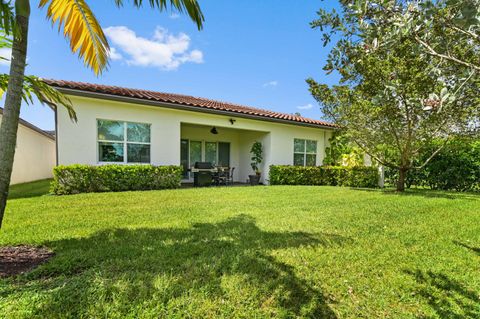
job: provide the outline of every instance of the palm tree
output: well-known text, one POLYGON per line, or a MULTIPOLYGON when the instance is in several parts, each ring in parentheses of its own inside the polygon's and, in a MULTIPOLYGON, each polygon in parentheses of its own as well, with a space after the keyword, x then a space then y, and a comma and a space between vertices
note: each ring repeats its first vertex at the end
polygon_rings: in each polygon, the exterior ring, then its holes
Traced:
MULTIPOLYGON (((8 193, 13 164, 20 110, 22 99, 27 99, 34 95, 42 102, 50 104, 60 104, 69 108, 70 116, 75 120, 75 114, 68 99, 46 85, 38 78, 25 76, 30 10, 30 0, 15 0, 12 7, 12 0, 0 0, 0 28, 6 36, 14 37, 11 43, 12 53, 9 75, 4 75, 0 79, 0 89, 6 92, 5 105, 0 130, 0 229, 2 224, 8 193)), ((99 23, 85 0, 39 0, 39 9, 47 8, 47 18, 54 24, 58 24, 59 29, 63 29, 64 36, 68 39, 72 52, 77 53, 87 67, 91 68, 96 75, 101 74, 108 66, 109 45, 99 23)), ((204 18, 197 0, 148 0, 149 7, 163 11, 169 7, 181 13, 185 11, 201 30, 204 18)), ((142 6, 143 0, 132 0, 133 5, 138 8, 142 6)), ((122 7, 125 1, 121 0, 114 0, 116 7, 122 7)))

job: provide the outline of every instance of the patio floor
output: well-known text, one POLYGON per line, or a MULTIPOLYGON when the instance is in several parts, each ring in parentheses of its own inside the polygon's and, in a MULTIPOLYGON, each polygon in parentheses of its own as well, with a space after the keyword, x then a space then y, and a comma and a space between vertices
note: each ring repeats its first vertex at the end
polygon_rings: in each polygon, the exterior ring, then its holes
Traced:
MULTIPOLYGON (((210 186, 206 186, 209 187, 236 187, 247 186, 251 186, 250 184, 246 183, 235 182, 235 183, 227 185, 228 186, 222 185, 216 186, 218 185, 213 184, 210 186)), ((181 184, 181 188, 193 188, 195 187, 193 182, 182 182, 181 184)))

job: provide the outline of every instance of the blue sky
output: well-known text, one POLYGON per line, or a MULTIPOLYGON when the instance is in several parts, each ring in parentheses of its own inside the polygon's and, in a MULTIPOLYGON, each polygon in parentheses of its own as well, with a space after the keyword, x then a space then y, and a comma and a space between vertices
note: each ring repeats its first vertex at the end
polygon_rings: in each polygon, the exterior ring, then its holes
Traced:
MULTIPOLYGON (((117 9, 113 4, 113 0, 88 1, 104 29, 114 50, 108 71, 97 77, 71 52, 65 39, 45 20, 45 11, 34 8, 31 19, 27 73, 47 78, 83 81, 191 95, 226 101, 288 113, 300 112, 304 117, 321 118, 319 106, 309 94, 305 79, 311 76, 324 83, 334 83, 338 80, 334 75, 326 76, 322 68, 329 50, 322 47, 320 31, 310 29, 309 24, 316 16, 316 12, 320 7, 327 8, 336 5, 334 1, 305 0, 299 1, 273 1, 199 0, 206 19, 203 31, 198 31, 188 17, 169 12, 160 13, 146 8, 137 10, 127 5, 122 9, 117 9)), ((44 129, 54 129, 53 113, 46 107, 39 105, 22 107, 21 117, 44 129)), ((2 64, 0 72, 8 73, 8 67, 2 64)))

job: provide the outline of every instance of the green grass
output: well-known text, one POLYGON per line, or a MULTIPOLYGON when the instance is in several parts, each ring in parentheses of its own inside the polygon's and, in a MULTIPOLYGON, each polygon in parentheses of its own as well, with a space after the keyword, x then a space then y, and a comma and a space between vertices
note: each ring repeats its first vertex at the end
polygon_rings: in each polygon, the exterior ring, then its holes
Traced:
POLYGON ((10 186, 9 195, 9 199, 25 198, 34 197, 45 195, 49 193, 50 183, 53 179, 46 179, 28 183, 17 184, 10 186))
POLYGON ((0 279, 0 314, 7 318, 181 318, 232 318, 296 317, 319 318, 480 318, 480 197, 476 195, 418 191, 400 195, 390 192, 358 190, 330 187, 264 187, 260 186, 73 195, 63 197, 47 196, 10 200, 0 238, 0 245, 27 243, 50 247, 56 254, 52 260, 30 273, 7 279, 0 279))

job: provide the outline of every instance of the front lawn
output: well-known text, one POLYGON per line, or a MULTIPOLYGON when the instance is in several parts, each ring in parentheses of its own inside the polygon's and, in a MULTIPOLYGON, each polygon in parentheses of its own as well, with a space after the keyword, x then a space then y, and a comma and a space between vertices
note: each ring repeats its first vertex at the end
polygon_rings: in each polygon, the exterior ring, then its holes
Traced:
POLYGON ((403 195, 388 192, 329 187, 261 186, 74 195, 61 197, 45 196, 10 200, 0 238, 0 246, 25 243, 48 246, 56 253, 55 257, 32 272, 14 278, 0 279, 0 314, 7 318, 99 318, 233 317, 390 318, 480 318, 480 196, 423 191, 409 192, 403 195))

